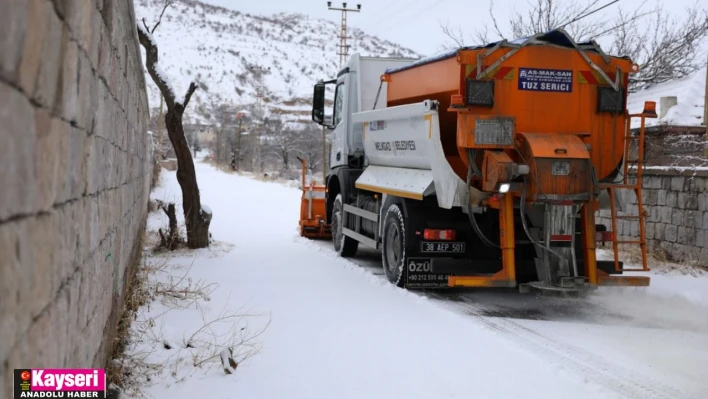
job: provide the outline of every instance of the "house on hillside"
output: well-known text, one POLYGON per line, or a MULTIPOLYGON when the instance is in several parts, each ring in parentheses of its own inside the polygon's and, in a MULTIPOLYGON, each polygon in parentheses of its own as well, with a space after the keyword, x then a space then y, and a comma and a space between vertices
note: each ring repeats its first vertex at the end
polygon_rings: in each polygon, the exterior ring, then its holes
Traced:
POLYGON ((215 141, 216 137, 216 130, 215 126, 209 124, 205 124, 200 122, 194 122, 192 123, 184 123, 183 127, 184 127, 185 134, 188 138, 197 135, 198 139, 202 146, 210 144, 215 141))
MULTIPOLYGON (((647 89, 628 95, 627 107, 630 114, 642 113, 645 101, 656 101, 658 118, 645 120, 645 155, 646 165, 650 167, 668 166, 687 167, 708 166, 708 158, 706 154, 708 147, 706 132, 706 93, 708 89, 706 85, 707 69, 705 67, 684 78, 669 81, 655 85, 647 89)), ((640 118, 632 118, 631 129, 634 136, 639 134, 640 118)), ((634 155, 629 159, 636 159, 634 155)))

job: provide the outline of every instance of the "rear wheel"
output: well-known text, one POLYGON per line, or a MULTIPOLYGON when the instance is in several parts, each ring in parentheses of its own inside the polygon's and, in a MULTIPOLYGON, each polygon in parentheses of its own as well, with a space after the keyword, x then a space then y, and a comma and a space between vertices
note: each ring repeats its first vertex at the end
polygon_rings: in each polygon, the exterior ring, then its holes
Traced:
POLYGON ((404 274, 404 268, 406 260, 406 246, 404 217, 399 205, 393 204, 388 209, 385 216, 382 240, 382 260, 384 272, 389 281, 399 287, 403 287, 405 283, 404 274))
POLYGON ((338 194, 334 201, 332 213, 331 233, 335 251, 342 257, 352 257, 356 254, 358 247, 358 241, 355 240, 343 234, 343 204, 342 195, 338 194))

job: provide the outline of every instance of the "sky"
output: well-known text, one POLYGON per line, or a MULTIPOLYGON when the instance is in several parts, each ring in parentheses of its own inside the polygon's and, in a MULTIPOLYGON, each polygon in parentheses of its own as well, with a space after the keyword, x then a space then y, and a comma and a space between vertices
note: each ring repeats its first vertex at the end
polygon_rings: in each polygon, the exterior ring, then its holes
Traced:
MULTIPOLYGON (((347 21, 349 26, 361 28, 366 32, 402 45, 424 55, 430 55, 439 51, 450 42, 440 26, 446 24, 453 28, 461 28, 466 34, 467 44, 474 44, 471 38, 477 28, 487 26, 492 27, 492 19, 489 14, 490 0, 362 0, 358 2, 347 2, 347 8, 356 9, 356 4, 361 4, 361 12, 347 12, 347 21)), ((328 10, 327 0, 265 0, 257 1, 235 0, 200 0, 205 2, 252 14, 268 15, 280 12, 295 12, 326 19, 339 23, 343 14, 339 11, 328 10)), ((537 0, 494 0, 494 14, 503 32, 508 26, 508 19, 512 10, 522 14, 529 9, 529 3, 537 0)), ((658 0, 621 0, 588 18, 613 18, 619 10, 632 11, 641 5, 643 10, 649 11, 659 4, 658 0)), ((697 0, 673 0, 664 3, 664 10, 679 18, 684 15, 686 7, 696 4, 697 0)), ((561 3, 569 2, 586 4, 585 0, 562 0, 561 3)), ((342 7, 342 1, 332 1, 332 7, 342 7)), ((601 6, 614 0, 600 0, 601 6)), ((333 32, 333 40, 337 41, 337 32, 333 32)), ((499 37, 490 37, 493 41, 499 37)))

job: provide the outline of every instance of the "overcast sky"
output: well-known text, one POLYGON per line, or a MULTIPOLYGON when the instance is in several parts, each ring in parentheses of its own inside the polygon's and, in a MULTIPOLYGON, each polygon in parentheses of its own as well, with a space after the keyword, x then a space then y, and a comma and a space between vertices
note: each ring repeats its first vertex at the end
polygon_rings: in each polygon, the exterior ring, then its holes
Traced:
MULTIPOLYGON (((357 3, 362 5, 361 13, 352 12, 348 13, 348 24, 362 29, 369 33, 402 45, 425 55, 438 52, 447 39, 439 26, 446 23, 453 27, 461 27, 471 35, 477 26, 490 25, 492 21, 489 15, 489 0, 363 0, 357 3)), ((267 15, 279 12, 297 12, 316 17, 325 18, 339 23, 341 19, 341 12, 328 10, 326 0, 264 0, 256 1, 234 0, 201 0, 206 2, 244 12, 255 14, 267 15)), ((503 31, 507 25, 506 21, 512 8, 520 12, 529 9, 528 5, 532 0, 494 0, 495 15, 503 31)), ((612 18, 619 8, 626 10, 632 10, 644 3, 643 10, 651 10, 658 0, 621 0, 592 16, 612 18)), ((679 17, 683 15, 685 7, 696 3, 697 0, 672 0, 664 3, 664 9, 679 17)), ((332 1, 332 7, 341 7, 342 1, 332 1)), ((585 4, 585 0, 561 0, 577 3, 585 4)), ((347 8, 356 8, 357 2, 347 3, 347 8)), ((613 0, 601 0, 600 4, 605 5, 613 0)), ((333 40, 337 41, 335 32, 333 32, 333 40)))

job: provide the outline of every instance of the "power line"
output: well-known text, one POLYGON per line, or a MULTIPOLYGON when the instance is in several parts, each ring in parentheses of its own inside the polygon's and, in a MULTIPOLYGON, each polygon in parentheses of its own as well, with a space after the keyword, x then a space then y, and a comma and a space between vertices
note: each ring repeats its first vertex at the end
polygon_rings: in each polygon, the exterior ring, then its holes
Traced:
POLYGON ((347 12, 360 12, 361 8, 361 4, 357 4, 357 9, 347 8, 347 3, 343 2, 341 8, 336 7, 332 7, 332 2, 328 0, 327 5, 329 10, 336 11, 341 11, 341 23, 339 39, 340 39, 339 50, 337 54, 340 56, 340 60, 339 67, 341 68, 346 61, 348 54, 349 45, 347 43, 347 39, 351 39, 347 35, 347 12))
MULTIPOLYGON (((441 4, 448 0, 438 0, 438 1, 414 14, 407 17, 406 18, 406 19, 410 19, 419 15, 441 4)), ((384 24, 379 26, 379 27, 374 29, 373 32, 377 32, 384 28, 389 28, 393 25, 389 23, 390 24, 384 24)), ((391 22, 392 20, 394 25, 396 23, 395 18, 391 18, 391 22)))
MULTIPOLYGON (((385 6, 376 12, 377 15, 381 16, 383 12, 401 0, 392 0, 394 1, 390 2, 385 6)), ((366 25, 360 27, 361 30, 364 30, 371 26, 374 26, 379 22, 385 19, 385 14, 383 17, 375 21, 375 23, 371 23, 365 24, 366 25)))
POLYGON ((586 13, 582 15, 576 17, 572 20, 556 28, 557 29, 561 29, 568 25, 569 25, 595 13, 609 6, 618 2, 620 1, 618 0, 614 0, 609 3, 592 11, 586 13))

